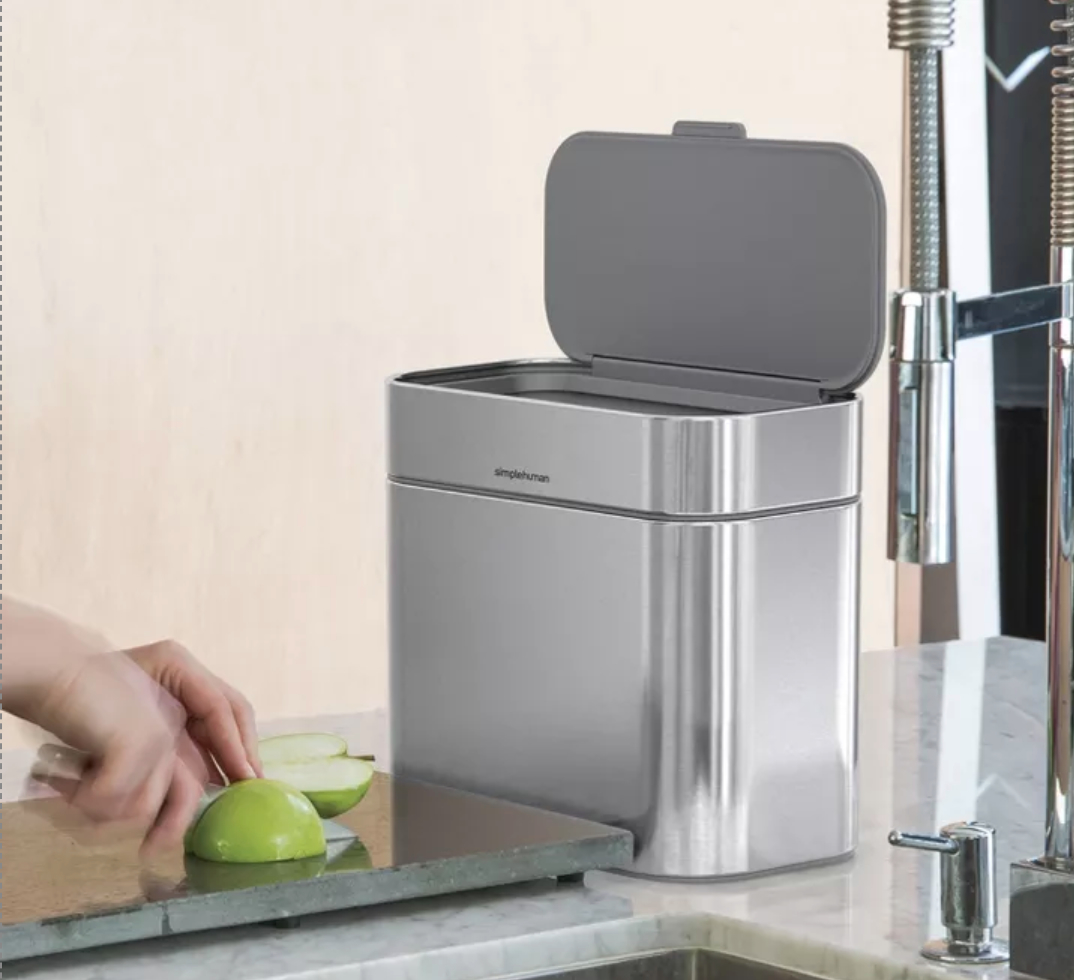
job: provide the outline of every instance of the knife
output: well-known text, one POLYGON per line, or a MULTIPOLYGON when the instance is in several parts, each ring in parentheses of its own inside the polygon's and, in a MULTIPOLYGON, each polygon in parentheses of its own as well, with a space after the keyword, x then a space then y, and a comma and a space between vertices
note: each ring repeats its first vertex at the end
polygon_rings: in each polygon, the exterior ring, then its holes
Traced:
MULTIPOLYGON (((80 780, 91 763, 91 757, 86 753, 58 744, 46 743, 40 747, 30 773, 31 779, 47 785, 57 782, 76 782, 80 780)), ((327 845, 348 843, 357 838, 355 832, 337 821, 321 819, 327 845)), ((211 798, 219 794, 224 787, 210 787, 205 795, 211 798)), ((207 804, 203 804, 199 809, 201 813, 207 804)))

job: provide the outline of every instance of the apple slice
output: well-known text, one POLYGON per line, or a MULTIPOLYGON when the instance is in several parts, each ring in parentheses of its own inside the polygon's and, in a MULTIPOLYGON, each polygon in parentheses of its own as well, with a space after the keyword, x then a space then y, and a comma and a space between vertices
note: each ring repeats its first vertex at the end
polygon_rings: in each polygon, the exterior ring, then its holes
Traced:
POLYGON ((325 733, 310 733, 306 734, 288 734, 265 738, 258 743, 259 754, 263 765, 289 764, 345 756, 348 750, 347 742, 339 736, 325 733))
POLYGON ((371 785, 374 774, 373 766, 366 761, 344 755, 335 755, 331 757, 287 762, 266 763, 262 757, 264 775, 268 779, 280 781, 298 790, 308 799, 322 819, 331 819, 353 808, 365 797, 371 785))
POLYGON ((264 739, 258 745, 265 777, 286 782, 305 794, 323 819, 330 819, 356 806, 366 795, 373 778, 372 757, 352 757, 347 754, 348 748, 346 741, 340 737, 329 733, 303 733, 280 735, 264 739))

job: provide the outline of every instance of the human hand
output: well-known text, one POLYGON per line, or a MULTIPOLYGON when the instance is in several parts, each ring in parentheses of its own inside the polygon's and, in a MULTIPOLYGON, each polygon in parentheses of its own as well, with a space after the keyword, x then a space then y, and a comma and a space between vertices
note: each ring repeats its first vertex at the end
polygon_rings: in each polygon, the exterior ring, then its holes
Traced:
POLYGON ((104 640, 50 612, 5 596, 5 709, 54 734, 75 751, 60 774, 45 766, 38 778, 60 793, 93 821, 134 823, 143 829, 147 851, 154 850, 180 840, 209 781, 221 781, 220 770, 232 781, 261 774, 253 712, 246 700, 207 670, 177 643, 165 642, 116 653, 104 640))
POLYGON ((173 641, 164 641, 126 651, 128 657, 180 705, 185 715, 184 723, 187 732, 212 772, 214 761, 230 782, 262 776, 262 771, 258 753, 258 740, 254 712, 249 702, 236 690, 209 671, 184 648, 173 641))
POLYGON ((51 787, 94 823, 127 824, 143 835, 143 853, 150 854, 181 840, 212 774, 206 760, 185 730, 186 715, 180 704, 123 652, 74 657, 35 698, 25 699, 25 717, 57 736, 75 751, 67 756, 67 770, 47 769, 35 772, 35 778, 51 787))

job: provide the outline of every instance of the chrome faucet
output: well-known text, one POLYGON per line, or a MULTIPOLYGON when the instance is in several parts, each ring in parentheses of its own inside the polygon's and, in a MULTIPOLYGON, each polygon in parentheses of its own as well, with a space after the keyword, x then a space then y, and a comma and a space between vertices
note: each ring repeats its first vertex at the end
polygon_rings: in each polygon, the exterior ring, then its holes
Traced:
POLYGON ((959 341, 1048 325, 1050 335, 1047 591, 1048 713, 1047 804, 1043 855, 1016 865, 1012 872, 1011 942, 1013 970, 1053 980, 1074 980, 1074 705, 1071 698, 1074 679, 1074 2, 1048 0, 1065 11, 1051 26, 1064 37, 1052 50, 1061 63, 1053 69, 1051 250, 1051 284, 962 302, 940 284, 941 225, 939 203, 939 56, 954 40, 954 0, 889 0, 889 46, 908 53, 910 70, 911 286, 895 295, 892 314, 890 422, 889 556, 896 561, 925 565, 949 563, 953 557, 953 481, 955 352, 959 341))

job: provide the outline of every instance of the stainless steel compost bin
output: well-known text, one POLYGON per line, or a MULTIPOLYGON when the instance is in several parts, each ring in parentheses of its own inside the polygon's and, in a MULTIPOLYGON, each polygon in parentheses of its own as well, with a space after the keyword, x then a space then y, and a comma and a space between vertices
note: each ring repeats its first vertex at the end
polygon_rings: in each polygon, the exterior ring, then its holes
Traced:
POLYGON ((878 179, 860 155, 844 146, 747 139, 741 127, 680 123, 670 137, 585 133, 564 142, 551 163, 546 184, 546 308, 551 330, 567 359, 427 371, 394 378, 389 385, 391 719, 395 772, 578 815, 630 829, 637 837, 636 874, 700 879, 750 874, 838 859, 855 848, 861 406, 856 391, 877 365, 884 332, 884 202, 878 179))

